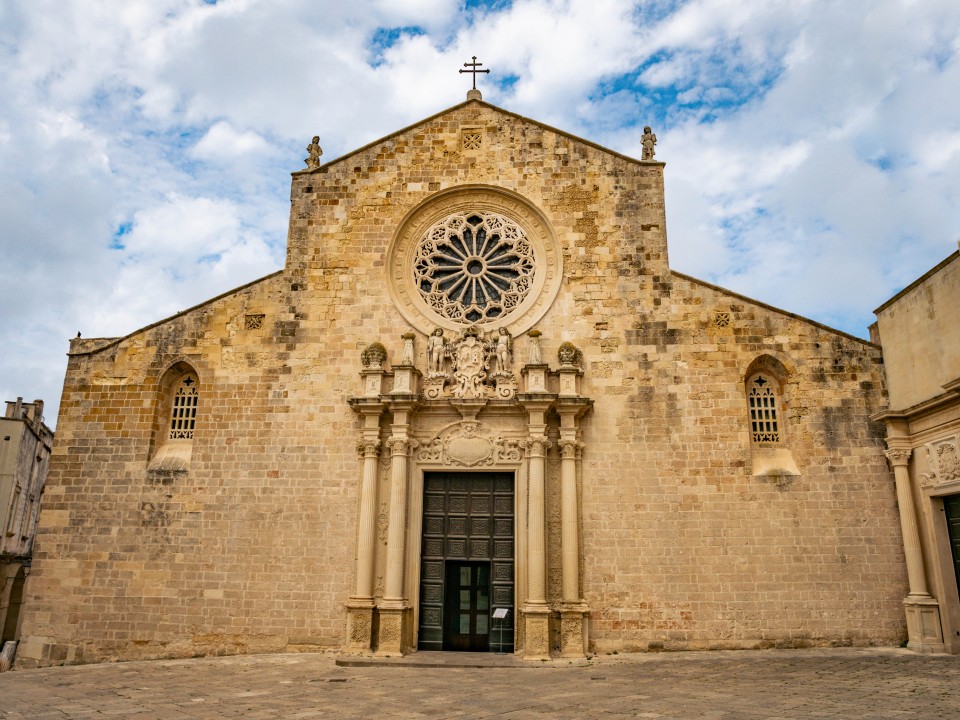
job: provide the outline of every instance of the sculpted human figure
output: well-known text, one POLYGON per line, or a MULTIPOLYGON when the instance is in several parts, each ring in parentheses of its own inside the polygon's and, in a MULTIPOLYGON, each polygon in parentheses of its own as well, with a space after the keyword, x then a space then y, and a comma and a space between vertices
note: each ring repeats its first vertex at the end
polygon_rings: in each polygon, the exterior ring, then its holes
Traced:
POLYGON ((511 339, 506 327, 500 327, 497 340, 496 349, 497 371, 504 373, 509 373, 511 364, 511 339))
POLYGON ((429 338, 427 350, 428 356, 428 371, 431 373, 443 373, 443 363, 445 352, 445 342, 442 328, 436 327, 429 338))
POLYGON ((319 136, 314 136, 310 144, 307 146, 308 156, 305 160, 308 169, 317 169, 320 164, 320 158, 323 153, 322 149, 319 144, 319 136))
POLYGON ((645 126, 641 140, 642 146, 642 153, 641 160, 653 160, 655 152, 654 147, 657 143, 657 139, 650 126, 645 126))

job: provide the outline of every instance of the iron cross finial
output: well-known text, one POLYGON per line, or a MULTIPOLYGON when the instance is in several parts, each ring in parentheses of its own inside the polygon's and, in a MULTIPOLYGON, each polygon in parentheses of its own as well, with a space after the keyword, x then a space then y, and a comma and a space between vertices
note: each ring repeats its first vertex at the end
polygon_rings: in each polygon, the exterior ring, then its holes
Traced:
POLYGON ((464 63, 464 67, 470 69, 460 69, 459 74, 468 73, 472 73, 473 77, 473 89, 476 90, 476 74, 481 73, 490 73, 490 69, 478 69, 483 63, 476 63, 477 57, 472 55, 472 63, 464 63))

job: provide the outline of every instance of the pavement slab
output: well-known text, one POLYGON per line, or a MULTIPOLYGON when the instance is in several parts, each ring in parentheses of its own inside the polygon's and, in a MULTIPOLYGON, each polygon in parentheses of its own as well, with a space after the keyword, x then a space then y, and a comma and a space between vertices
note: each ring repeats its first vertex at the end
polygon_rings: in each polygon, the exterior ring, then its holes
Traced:
POLYGON ((134 720, 217 720, 230 717, 258 720, 382 718, 392 720, 541 720, 545 718, 614 719, 626 718, 727 720, 918 719, 960 718, 960 656, 923 655, 892 648, 696 652, 600 656, 583 663, 523 663, 509 656, 480 667, 466 654, 450 653, 400 662, 338 665, 335 655, 287 654, 145 661, 22 670, 0 674, 0 720, 75 720, 123 718, 134 720))

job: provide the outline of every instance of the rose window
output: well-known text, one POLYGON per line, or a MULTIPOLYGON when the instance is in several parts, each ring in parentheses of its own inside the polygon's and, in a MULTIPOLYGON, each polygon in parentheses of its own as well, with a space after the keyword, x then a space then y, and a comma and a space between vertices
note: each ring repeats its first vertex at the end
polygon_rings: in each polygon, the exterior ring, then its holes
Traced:
POLYGON ((428 229, 418 243, 414 258, 414 282, 422 298, 431 309, 443 317, 462 324, 478 324, 489 323, 506 317, 522 303, 533 285, 535 266, 533 250, 524 232, 517 224, 498 214, 489 212, 451 214, 428 229))

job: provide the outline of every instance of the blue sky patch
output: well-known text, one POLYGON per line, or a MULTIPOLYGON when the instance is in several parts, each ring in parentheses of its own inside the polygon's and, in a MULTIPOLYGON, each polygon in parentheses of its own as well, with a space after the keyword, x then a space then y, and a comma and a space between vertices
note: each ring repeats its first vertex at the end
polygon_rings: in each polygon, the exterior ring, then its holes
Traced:
POLYGON ((513 0, 465 0, 463 4, 463 9, 468 11, 475 10, 490 12, 502 11, 510 8, 513 4, 513 0))
POLYGON ((127 249, 124 238, 132 232, 133 226, 132 221, 125 221, 119 225, 113 234, 109 246, 110 249, 119 250, 127 249))
POLYGON ((416 26, 403 26, 405 27, 383 28, 378 28, 374 33, 370 40, 371 66, 376 67, 384 63, 384 54, 399 41, 403 36, 414 36, 427 34, 422 27, 416 26))

